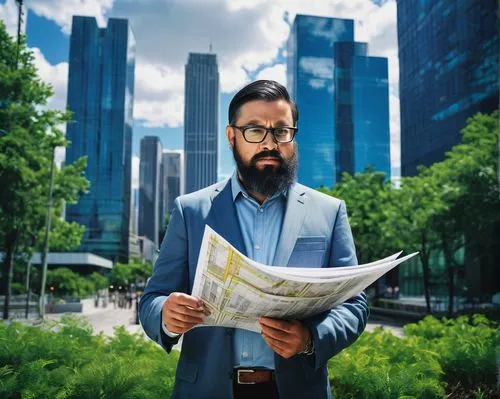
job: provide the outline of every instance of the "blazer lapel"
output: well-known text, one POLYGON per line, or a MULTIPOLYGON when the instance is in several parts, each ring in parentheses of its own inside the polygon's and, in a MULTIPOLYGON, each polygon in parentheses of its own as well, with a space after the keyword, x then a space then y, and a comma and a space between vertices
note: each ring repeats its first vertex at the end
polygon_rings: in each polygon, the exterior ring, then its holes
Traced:
POLYGON ((211 195, 212 206, 207 218, 206 222, 212 229, 223 237, 237 249, 237 250, 246 255, 246 251, 238 217, 237 217, 235 205, 232 197, 231 182, 229 179, 226 184, 218 186, 211 195))
POLYGON ((279 241, 273 264, 277 266, 287 266, 305 217, 307 206, 306 208, 307 197, 300 185, 295 184, 289 191, 285 214, 283 224, 279 241))

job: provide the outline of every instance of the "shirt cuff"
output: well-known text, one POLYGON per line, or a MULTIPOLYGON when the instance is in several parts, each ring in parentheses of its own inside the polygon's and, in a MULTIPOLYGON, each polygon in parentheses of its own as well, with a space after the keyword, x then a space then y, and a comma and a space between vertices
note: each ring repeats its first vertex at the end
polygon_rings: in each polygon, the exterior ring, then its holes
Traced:
POLYGON ((169 337, 171 338, 175 338, 179 336, 181 334, 170 332, 167 328, 167 327, 163 321, 162 320, 161 325, 162 329, 165 334, 169 337))

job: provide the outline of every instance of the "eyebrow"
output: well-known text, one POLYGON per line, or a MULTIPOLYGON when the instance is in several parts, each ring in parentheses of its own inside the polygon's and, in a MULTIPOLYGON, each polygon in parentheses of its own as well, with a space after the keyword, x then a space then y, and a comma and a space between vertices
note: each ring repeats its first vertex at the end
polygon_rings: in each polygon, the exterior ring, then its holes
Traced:
MULTIPOLYGON (((255 119, 251 119, 251 120, 243 124, 246 125, 253 125, 264 126, 264 125, 262 120, 255 119)), ((283 120, 279 120, 274 123, 274 126, 291 126, 294 124, 289 124, 285 121, 283 120)))

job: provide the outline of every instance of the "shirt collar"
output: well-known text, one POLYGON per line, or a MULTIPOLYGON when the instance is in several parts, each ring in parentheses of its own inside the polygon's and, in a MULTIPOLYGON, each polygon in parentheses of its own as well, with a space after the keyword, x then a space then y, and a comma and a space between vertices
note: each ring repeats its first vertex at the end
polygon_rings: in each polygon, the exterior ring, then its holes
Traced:
MULTIPOLYGON (((237 169, 236 168, 231 178, 231 186, 233 202, 237 199, 240 193, 246 197, 250 197, 246 190, 241 183, 238 177, 237 169)), ((271 197, 270 197, 265 201, 273 199, 281 195, 285 198, 287 197, 287 190, 283 190, 282 192, 276 193, 271 197)))

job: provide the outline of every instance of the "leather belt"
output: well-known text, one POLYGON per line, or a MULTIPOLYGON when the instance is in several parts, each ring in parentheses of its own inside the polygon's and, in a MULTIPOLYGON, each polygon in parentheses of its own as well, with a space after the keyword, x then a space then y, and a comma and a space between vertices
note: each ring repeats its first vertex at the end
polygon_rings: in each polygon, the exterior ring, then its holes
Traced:
POLYGON ((264 369, 234 369, 235 378, 238 384, 253 384, 264 383, 268 382, 275 381, 275 375, 274 370, 264 369))

